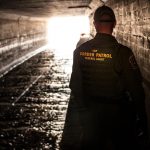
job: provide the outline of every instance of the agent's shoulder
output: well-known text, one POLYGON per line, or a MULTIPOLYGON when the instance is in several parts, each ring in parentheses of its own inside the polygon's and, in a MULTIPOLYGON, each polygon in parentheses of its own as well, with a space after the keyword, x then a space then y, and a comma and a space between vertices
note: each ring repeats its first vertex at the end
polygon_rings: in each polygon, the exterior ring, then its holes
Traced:
POLYGON ((120 54, 121 53, 125 55, 126 53, 127 55, 133 53, 132 50, 132 49, 125 45, 119 43, 120 54))
POLYGON ((91 47, 93 39, 90 40, 85 42, 78 47, 77 46, 76 51, 85 50, 89 48, 90 47, 91 47))

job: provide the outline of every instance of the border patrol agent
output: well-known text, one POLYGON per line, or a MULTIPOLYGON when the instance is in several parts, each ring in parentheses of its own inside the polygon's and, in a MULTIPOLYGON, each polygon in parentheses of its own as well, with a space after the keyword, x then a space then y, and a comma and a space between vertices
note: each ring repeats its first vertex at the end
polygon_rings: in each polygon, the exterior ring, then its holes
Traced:
POLYGON ((141 120, 141 126, 144 132, 142 133, 146 133, 147 126, 145 108, 145 101, 144 103, 145 96, 144 91, 142 85, 142 80, 140 72, 134 56, 130 48, 127 47, 118 43, 116 39, 112 35, 113 30, 116 24, 116 20, 115 15, 113 11, 110 7, 105 6, 101 6, 95 11, 94 18, 94 22, 95 28, 97 32, 96 36, 91 40, 85 43, 78 47, 74 52, 73 68, 70 82, 71 94, 72 98, 78 106, 79 116, 81 125, 83 128, 82 139, 82 143, 79 148, 82 150, 128 150, 138 149, 139 147, 137 144, 135 132, 136 116, 141 120))

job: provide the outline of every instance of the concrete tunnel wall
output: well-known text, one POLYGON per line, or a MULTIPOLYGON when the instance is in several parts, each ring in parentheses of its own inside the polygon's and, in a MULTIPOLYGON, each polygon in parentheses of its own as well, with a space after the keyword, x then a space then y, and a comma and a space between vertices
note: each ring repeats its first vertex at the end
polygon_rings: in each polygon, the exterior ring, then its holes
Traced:
POLYGON ((6 15, 1 15, 0 20, 0 66, 0 76, 1 76, 11 68, 20 63, 31 56, 32 55, 34 55, 36 49, 36 51, 41 49, 37 49, 45 45, 46 41, 45 37, 46 35, 46 27, 45 22, 44 22, 37 20, 32 20, 31 18, 27 17, 11 15, 12 14, 8 14, 5 16, 6 15))
POLYGON ((150 16, 150 1, 148 0, 129 0, 131 1, 125 0, 112 0, 107 4, 109 5, 114 9, 117 19, 117 25, 115 29, 114 35, 117 37, 118 41, 132 48, 137 60, 144 78, 146 81, 150 83, 150 72, 149 68, 150 62, 150 16))

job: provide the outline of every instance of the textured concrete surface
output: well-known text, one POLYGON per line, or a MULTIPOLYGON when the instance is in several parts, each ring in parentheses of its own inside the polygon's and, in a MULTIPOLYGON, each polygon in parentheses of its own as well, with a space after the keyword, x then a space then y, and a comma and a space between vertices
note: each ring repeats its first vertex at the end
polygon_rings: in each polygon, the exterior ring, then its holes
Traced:
POLYGON ((117 25, 114 34, 120 42, 128 46, 133 49, 133 51, 140 66, 141 71, 145 79, 150 82, 150 73, 149 69, 150 61, 150 52, 149 54, 150 48, 150 1, 148 0, 134 0, 130 1, 122 0, 111 0, 109 3, 110 6, 114 9, 117 19, 117 25))
MULTIPOLYGON (((21 16, 39 17, 44 17, 44 18, 53 16, 72 15, 84 15, 87 10, 91 10, 93 5, 92 0, 54 0, 50 1, 52 0, 15 0, 11 1, 7 0, 0 0, 0 9, 1 11, 5 11, 9 13, 13 13, 23 15, 21 16)), ((96 2, 103 3, 98 0, 93 0, 95 4, 95 2, 96 2)))
POLYGON ((29 53, 33 52, 39 48, 40 48, 46 44, 46 24, 47 23, 38 21, 26 19, 27 20, 20 18, 14 19, 10 19, 4 18, 6 19, 0 19, 0 65, 0 76, 7 71, 13 67, 20 63, 26 59, 27 55, 29 56, 29 53))
POLYGON ((0 143, 0 150, 17 149, 34 149, 51 150, 55 150, 59 149, 59 144, 62 132, 70 92, 68 86, 70 73, 65 72, 64 67, 68 67, 69 60, 65 59, 56 59, 52 52, 48 51, 44 51, 28 60, 0 79, 0 143))

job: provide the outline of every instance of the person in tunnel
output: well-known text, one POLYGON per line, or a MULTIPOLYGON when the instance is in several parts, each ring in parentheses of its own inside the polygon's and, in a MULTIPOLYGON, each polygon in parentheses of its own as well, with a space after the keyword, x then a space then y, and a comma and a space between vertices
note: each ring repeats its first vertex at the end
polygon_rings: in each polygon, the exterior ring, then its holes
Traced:
POLYGON ((66 130, 69 129, 70 143, 65 142, 65 138, 62 137, 62 150, 74 150, 72 149, 81 150, 123 150, 144 149, 138 145, 137 130, 137 117, 138 119, 138 124, 143 132, 142 131, 143 137, 147 138, 147 120, 145 106, 145 94, 142 85, 142 79, 140 71, 132 51, 131 49, 119 43, 112 34, 116 24, 116 18, 112 9, 107 6, 102 6, 97 8, 94 14, 94 25, 97 33, 95 37, 76 48, 74 52, 73 67, 70 83, 71 95, 66 118, 66 124, 71 123, 65 126, 63 136, 65 137, 66 130), (71 115, 71 110, 79 113, 72 113, 77 115, 71 115), (74 128, 70 128, 72 124, 74 124, 74 128))
POLYGON ((79 46, 87 41, 90 41, 88 40, 92 39, 92 35, 85 33, 81 33, 79 41, 77 43, 76 47, 80 47, 79 46))

